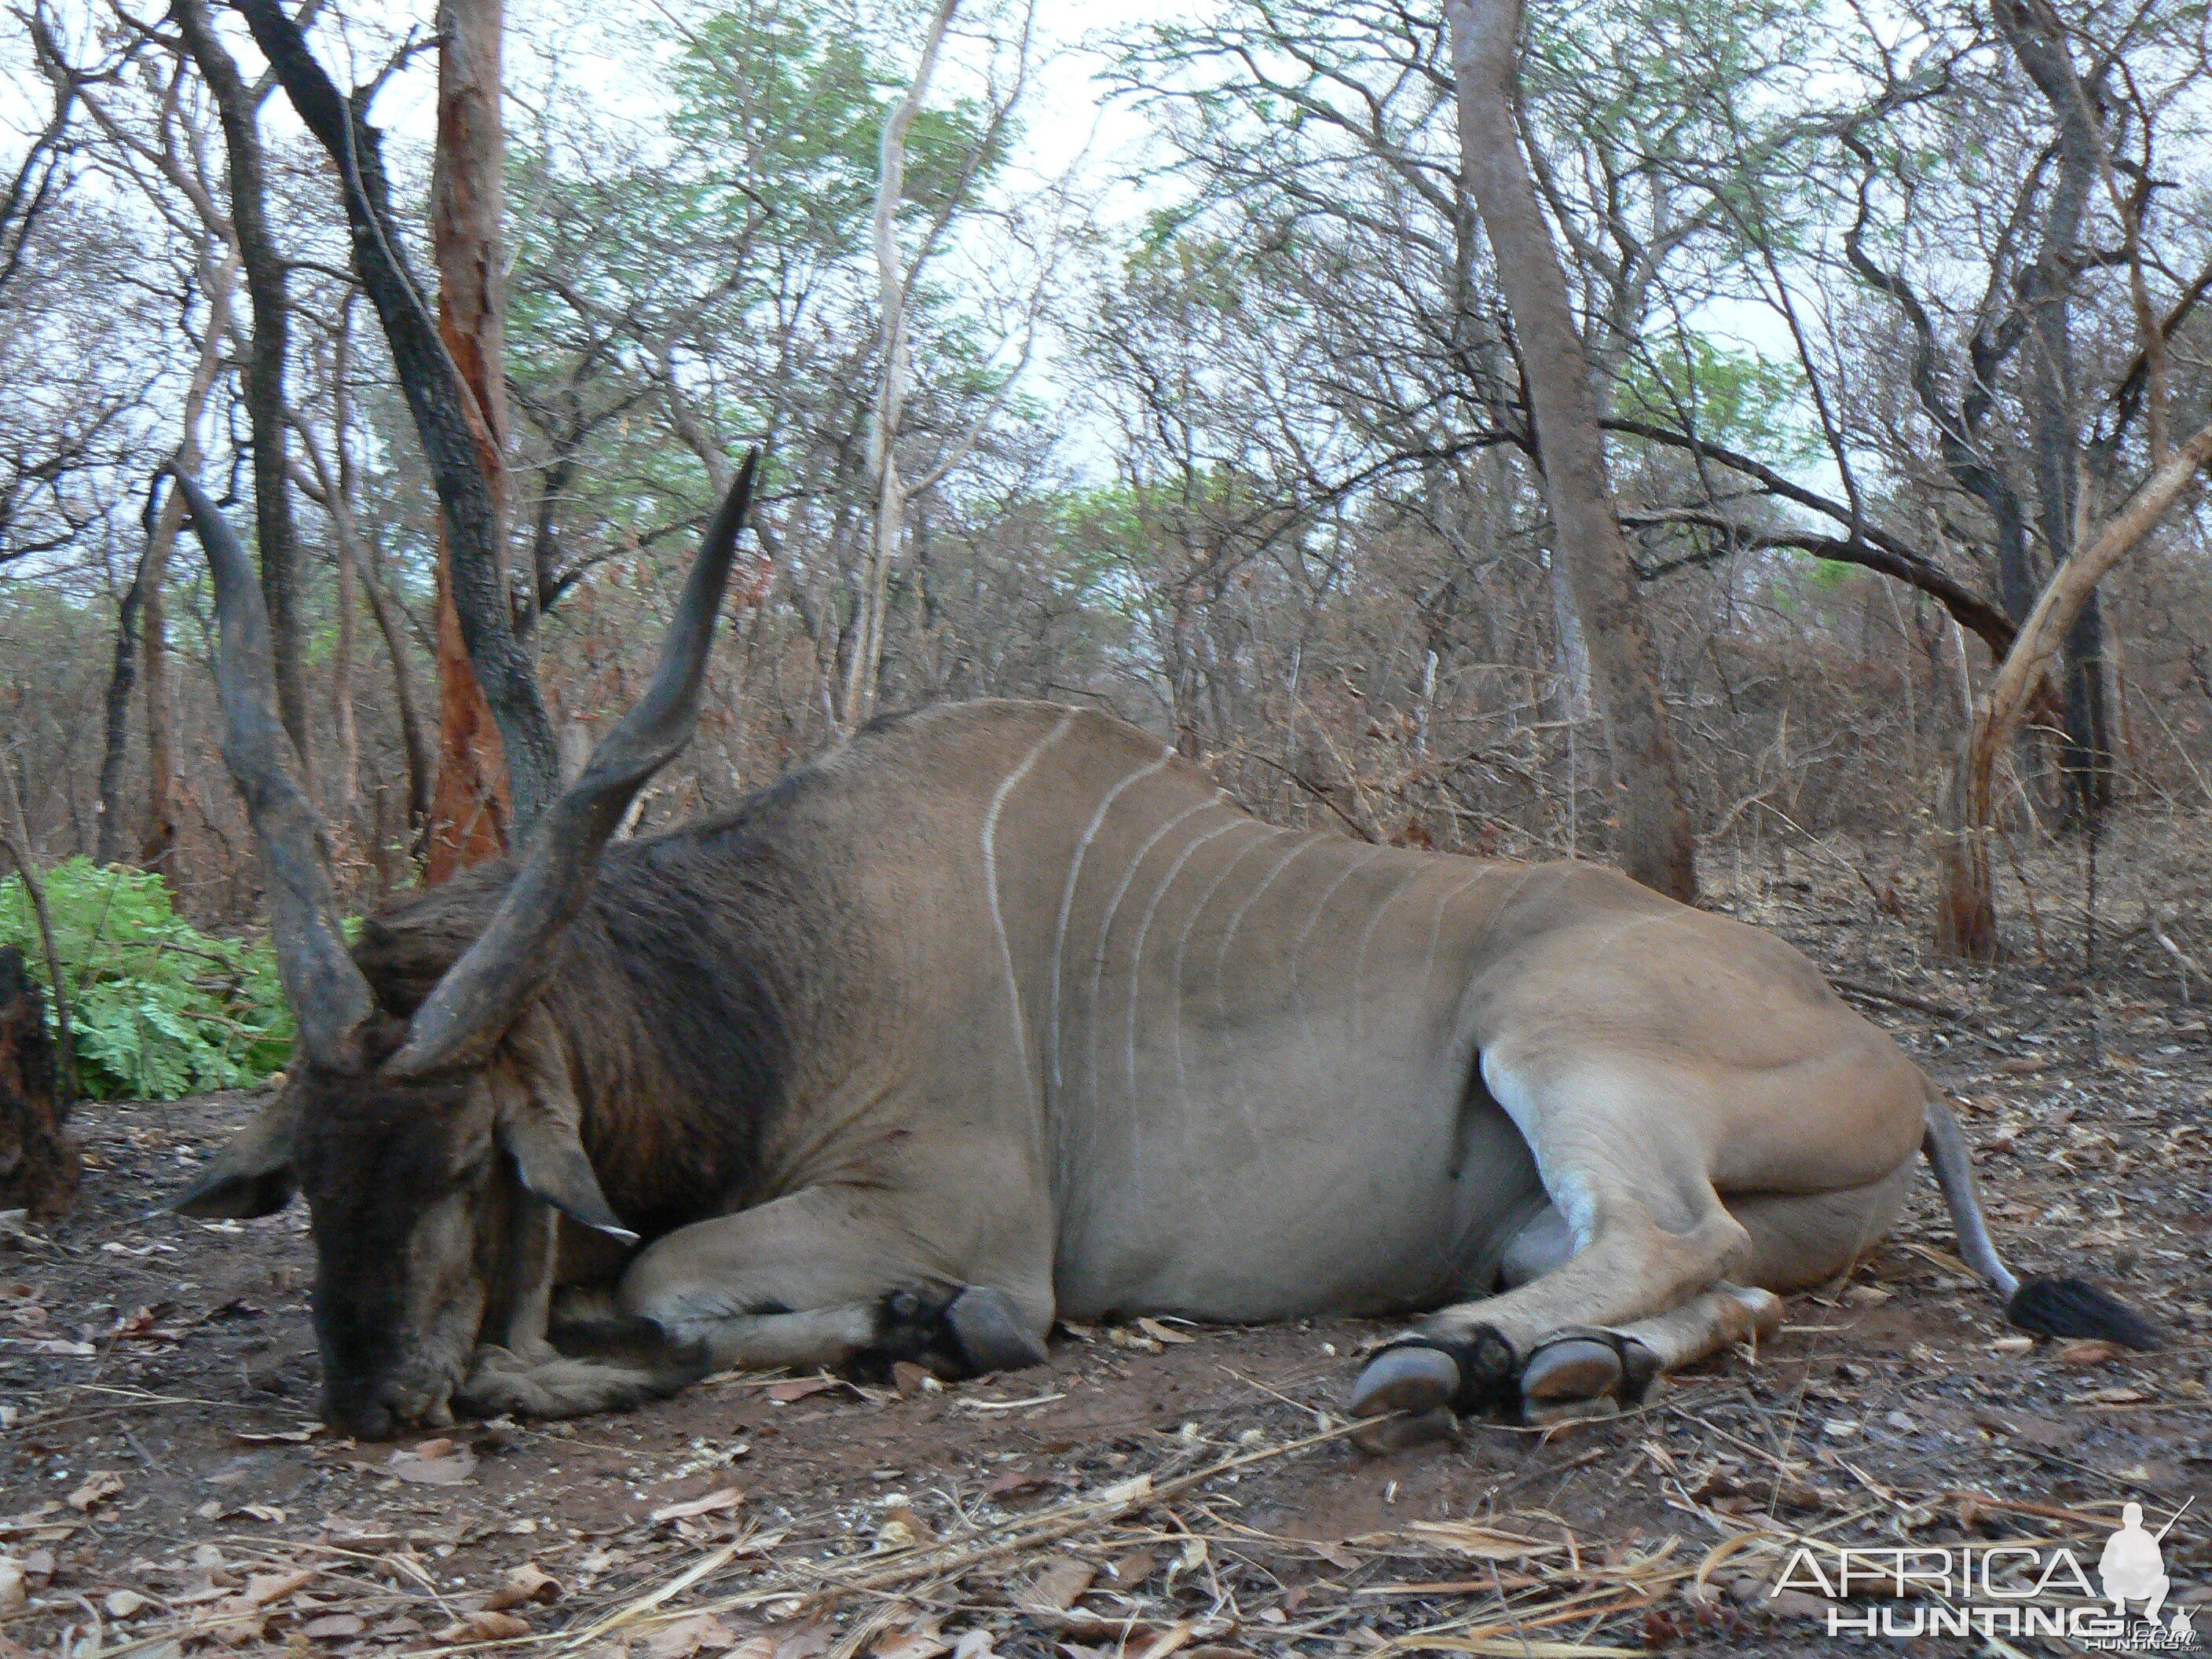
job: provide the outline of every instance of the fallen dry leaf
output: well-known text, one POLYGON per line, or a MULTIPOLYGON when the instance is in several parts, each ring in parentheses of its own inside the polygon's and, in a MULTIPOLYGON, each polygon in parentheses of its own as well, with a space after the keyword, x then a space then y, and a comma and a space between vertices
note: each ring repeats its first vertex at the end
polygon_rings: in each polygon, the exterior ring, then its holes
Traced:
POLYGON ((131 1589, 118 1589, 110 1593, 103 1599, 102 1608, 111 1618, 125 1619, 133 1617, 149 1605, 147 1598, 131 1589))
POLYGON ((1063 1613, 1087 1590, 1098 1573, 1096 1565, 1071 1557, 1060 1557, 1049 1561, 1013 1599, 1018 1606, 1063 1613))
POLYGON ((725 1487, 699 1498, 665 1505, 651 1512, 649 1518, 653 1523, 661 1523, 733 1509, 744 1501, 743 1490, 734 1487, 725 1487))
POLYGON ((2092 1339, 2070 1342, 2060 1349, 2056 1357, 2060 1365, 2087 1366, 2102 1364, 2116 1357, 2120 1352, 2118 1344, 2106 1340, 2092 1339))
POLYGON ((266 1607, 283 1600, 312 1582, 316 1575, 313 1571, 304 1570, 283 1574, 253 1574, 249 1576, 244 1599, 253 1607, 266 1607))
POLYGON ((1151 1577, 1157 1565, 1157 1556, 1152 1550, 1140 1548, 1124 1556, 1107 1566, 1106 1572, 1118 1589, 1127 1589, 1140 1583, 1151 1577))
POLYGON ((790 1380, 772 1384, 765 1391, 769 1399, 778 1403, 789 1403, 842 1385, 839 1379, 824 1376, 814 1376, 790 1380))
POLYGON ((421 1485, 449 1486, 466 1482, 476 1467, 476 1458, 466 1447, 450 1440, 432 1440, 416 1448, 393 1452, 389 1461, 389 1471, 403 1481, 421 1485))
POLYGON ((125 1340, 159 1340, 173 1341, 177 1340, 173 1332, 160 1328, 160 1321, 175 1310, 173 1304, 164 1303, 151 1306, 141 1306, 131 1316, 118 1319, 112 1334, 116 1339, 125 1340))
POLYGON ((814 1659, 829 1650, 835 1638, 834 1628, 826 1620, 777 1628, 773 1633, 776 1639, 772 1659, 814 1659))
POLYGON ((484 1610, 496 1612, 533 1602, 552 1602, 564 1593, 558 1581, 532 1562, 527 1562, 510 1571, 504 1583, 490 1592, 484 1601, 484 1610))
POLYGON ((1170 1345, 1181 1345, 1193 1343, 1196 1339, 1189 1334, 1177 1330, 1152 1317, 1143 1316, 1135 1321, 1139 1328, 1157 1341, 1170 1345))
POLYGON ((28 1602, 23 1564, 14 1557, 0 1555, 0 1613, 10 1613, 22 1609, 28 1602))
POLYGON ((216 1641, 232 1648, 246 1648, 260 1643, 265 1632, 267 1620, 264 1618, 247 1616, 252 1610, 242 1602, 234 1600, 222 1604, 216 1610, 224 1617, 208 1632, 216 1641))
POLYGON ((510 1613, 488 1610, 481 1610, 466 1615, 453 1629, 459 1639, 483 1641, 505 1641, 529 1636, 532 1629, 527 1621, 510 1613))
POLYGON ((889 1511, 878 1533, 878 1540, 888 1547, 907 1547, 933 1542, 935 1536, 933 1530, 926 1521, 908 1507, 902 1505, 889 1511))
POLYGON ((679 1620, 655 1629, 644 1640, 648 1659, 685 1659, 703 1649, 723 1650, 732 1646, 735 1634, 717 1617, 703 1614, 679 1620))
POLYGON ((2061 1450, 2073 1446, 2079 1439, 2079 1430, 2043 1418, 2023 1414, 2016 1418, 1984 1407, 1972 1413, 1976 1425, 1990 1433, 2048 1450, 2061 1450))
POLYGON ((939 1635, 944 1613, 935 1611, 926 1612, 908 1607, 894 1612, 885 1620, 885 1627, 876 1636, 866 1650, 877 1659, 934 1659, 935 1656, 948 1650, 952 1644, 939 1635))
POLYGON ((362 1635, 368 1629, 367 1620, 360 1615, 343 1613, 324 1615, 307 1621, 300 1627, 300 1634, 311 1639, 337 1639, 362 1635))
POLYGON ((125 1483, 120 1474, 111 1471, 94 1471, 65 1500, 70 1507, 88 1513, 97 1505, 120 1494, 125 1490, 125 1483))
POLYGON ((924 1367, 908 1360, 896 1360, 891 1365, 891 1381, 897 1393, 906 1398, 926 1393, 942 1391, 942 1383, 924 1367))

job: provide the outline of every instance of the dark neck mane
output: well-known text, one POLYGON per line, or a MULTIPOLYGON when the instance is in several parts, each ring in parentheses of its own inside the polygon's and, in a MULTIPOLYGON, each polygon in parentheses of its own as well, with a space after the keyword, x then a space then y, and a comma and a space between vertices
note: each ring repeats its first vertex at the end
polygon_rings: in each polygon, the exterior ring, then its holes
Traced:
MULTIPOLYGON (((793 1008, 811 1003, 804 946, 821 935, 802 915, 805 887, 743 808, 730 817, 690 825, 659 837, 611 846, 590 900, 561 945, 561 959, 541 999, 563 1038, 582 1109, 585 1145, 610 1201, 646 1237, 760 1200, 760 1145, 768 1121, 781 1107, 791 1067, 793 1008)), ((476 867, 370 920, 354 952, 386 1011, 406 1017, 488 921, 513 872, 504 860, 476 867)))

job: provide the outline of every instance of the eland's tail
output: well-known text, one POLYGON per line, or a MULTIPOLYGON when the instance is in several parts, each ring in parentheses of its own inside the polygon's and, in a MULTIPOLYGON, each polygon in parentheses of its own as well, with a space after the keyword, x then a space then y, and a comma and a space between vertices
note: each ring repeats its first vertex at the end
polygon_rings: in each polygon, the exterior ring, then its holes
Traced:
POLYGON ((2088 1282, 2073 1278, 2039 1276, 2021 1279, 2007 1267, 1990 1235, 1965 1139, 1949 1104, 1931 1090, 1925 1106, 1923 1146, 1954 1224, 1960 1258, 2005 1300, 2007 1322, 2020 1328, 2053 1337, 2106 1339, 2138 1350, 2158 1346, 2159 1330, 2146 1316, 2088 1282))

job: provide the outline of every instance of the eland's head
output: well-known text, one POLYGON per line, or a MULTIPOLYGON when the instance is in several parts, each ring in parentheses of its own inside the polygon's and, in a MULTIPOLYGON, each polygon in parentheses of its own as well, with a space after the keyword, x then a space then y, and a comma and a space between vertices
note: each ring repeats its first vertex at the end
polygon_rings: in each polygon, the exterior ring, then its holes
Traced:
MULTIPOLYGON (((750 496, 756 459, 749 457, 709 527, 668 630, 656 677, 635 708, 599 744, 583 774, 547 808, 530 833, 488 920, 432 984, 373 988, 343 937, 313 809, 294 780, 297 760, 276 713, 267 617, 248 558, 220 513, 190 478, 176 474, 213 573, 221 639, 215 665, 225 723, 224 757, 246 803, 262 855, 273 944, 298 1032, 292 1069, 276 1099, 218 1153, 175 1207, 195 1218, 264 1216, 304 1195, 318 1260, 313 1304, 328 1421, 370 1438, 410 1425, 449 1424, 456 1402, 497 1408, 520 1386, 502 1365, 546 1348, 546 1305, 562 1216, 626 1246, 636 1241, 604 1193, 588 1158, 560 1034, 539 1004, 567 929, 587 899, 605 846, 640 787, 690 740, 715 621, 750 496)), ((623 1334, 630 1380, 565 1376, 580 1409, 597 1408, 684 1364, 674 1352, 639 1361, 636 1332, 623 1334)))

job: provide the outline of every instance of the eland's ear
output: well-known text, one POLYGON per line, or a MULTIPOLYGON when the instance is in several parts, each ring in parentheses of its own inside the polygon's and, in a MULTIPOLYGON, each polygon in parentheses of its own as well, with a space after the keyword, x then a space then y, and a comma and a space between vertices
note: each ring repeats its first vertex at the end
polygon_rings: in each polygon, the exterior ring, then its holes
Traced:
POLYGON ((502 1114, 497 1130, 500 1144, 514 1160, 525 1188, 574 1220, 626 1243, 636 1243, 638 1234, 625 1226, 605 1198, 575 1131, 542 1109, 526 1106, 502 1114))
POLYGON ((292 1164, 293 1142, 298 1118, 298 1104, 287 1088, 210 1159, 191 1187, 168 1206, 177 1213, 198 1219, 245 1218, 270 1215, 285 1207, 297 1190, 292 1164))
POLYGON ((507 1035, 506 1044, 514 1070, 494 1072, 498 1082, 496 1133, 500 1145, 514 1161, 525 1188, 579 1223, 627 1243, 637 1243, 637 1234, 624 1225, 606 1199, 582 1146, 580 1129, 581 1115, 560 1036, 544 1008, 532 1003, 507 1035))

